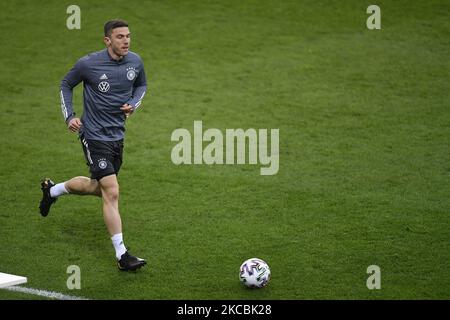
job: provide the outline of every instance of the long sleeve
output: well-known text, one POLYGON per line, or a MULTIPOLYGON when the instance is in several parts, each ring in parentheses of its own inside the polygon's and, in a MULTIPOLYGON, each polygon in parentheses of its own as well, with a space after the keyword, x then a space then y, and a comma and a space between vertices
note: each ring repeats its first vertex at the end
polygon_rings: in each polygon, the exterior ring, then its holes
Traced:
POLYGON ((61 108, 64 119, 67 124, 75 115, 73 108, 72 100, 73 96, 73 88, 80 83, 83 79, 83 62, 81 58, 74 66, 66 75, 62 81, 61 80, 60 90, 61 108))
POLYGON ((147 88, 146 77, 145 72, 143 66, 141 70, 139 73, 134 85, 132 97, 126 102, 130 105, 133 106, 134 110, 135 110, 139 107, 146 92, 147 88))

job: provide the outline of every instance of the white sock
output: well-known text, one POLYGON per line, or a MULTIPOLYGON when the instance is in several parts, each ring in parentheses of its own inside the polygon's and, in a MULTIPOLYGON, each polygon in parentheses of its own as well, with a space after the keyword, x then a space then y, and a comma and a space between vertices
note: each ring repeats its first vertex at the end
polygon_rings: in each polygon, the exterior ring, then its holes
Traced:
POLYGON ((116 234, 111 237, 112 242, 115 249, 117 259, 120 260, 121 256, 126 252, 126 249, 123 242, 123 237, 122 233, 118 233, 120 234, 116 234))
POLYGON ((68 192, 65 187, 65 183, 63 182, 64 183, 59 183, 54 186, 50 188, 50 193, 51 197, 56 198, 62 195, 67 194, 68 194, 68 192))

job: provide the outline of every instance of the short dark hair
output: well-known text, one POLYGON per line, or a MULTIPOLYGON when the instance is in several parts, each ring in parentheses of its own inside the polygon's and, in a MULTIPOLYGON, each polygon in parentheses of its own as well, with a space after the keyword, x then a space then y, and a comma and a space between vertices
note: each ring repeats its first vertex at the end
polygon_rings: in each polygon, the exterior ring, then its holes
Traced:
POLYGON ((126 21, 119 19, 114 19, 116 20, 111 20, 105 23, 104 28, 104 33, 105 37, 110 37, 112 33, 113 29, 121 27, 128 27, 128 23, 126 21))

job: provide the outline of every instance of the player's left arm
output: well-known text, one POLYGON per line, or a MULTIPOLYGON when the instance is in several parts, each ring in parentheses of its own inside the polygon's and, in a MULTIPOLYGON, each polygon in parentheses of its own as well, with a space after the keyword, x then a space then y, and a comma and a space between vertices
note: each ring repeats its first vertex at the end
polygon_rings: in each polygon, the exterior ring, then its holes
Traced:
POLYGON ((146 77, 145 72, 143 66, 142 66, 137 78, 134 84, 132 96, 121 108, 124 112, 127 117, 137 109, 141 104, 147 89, 146 77))

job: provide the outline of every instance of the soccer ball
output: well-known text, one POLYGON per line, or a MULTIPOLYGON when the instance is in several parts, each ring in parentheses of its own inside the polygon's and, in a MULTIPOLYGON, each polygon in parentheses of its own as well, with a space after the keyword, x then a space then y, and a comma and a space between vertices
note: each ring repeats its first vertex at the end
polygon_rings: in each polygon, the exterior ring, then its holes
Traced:
POLYGON ((260 288, 265 287, 268 283, 270 279, 271 273, 268 264, 264 261, 258 258, 251 258, 242 263, 240 267, 240 271, 239 278, 241 283, 250 288, 260 288))

